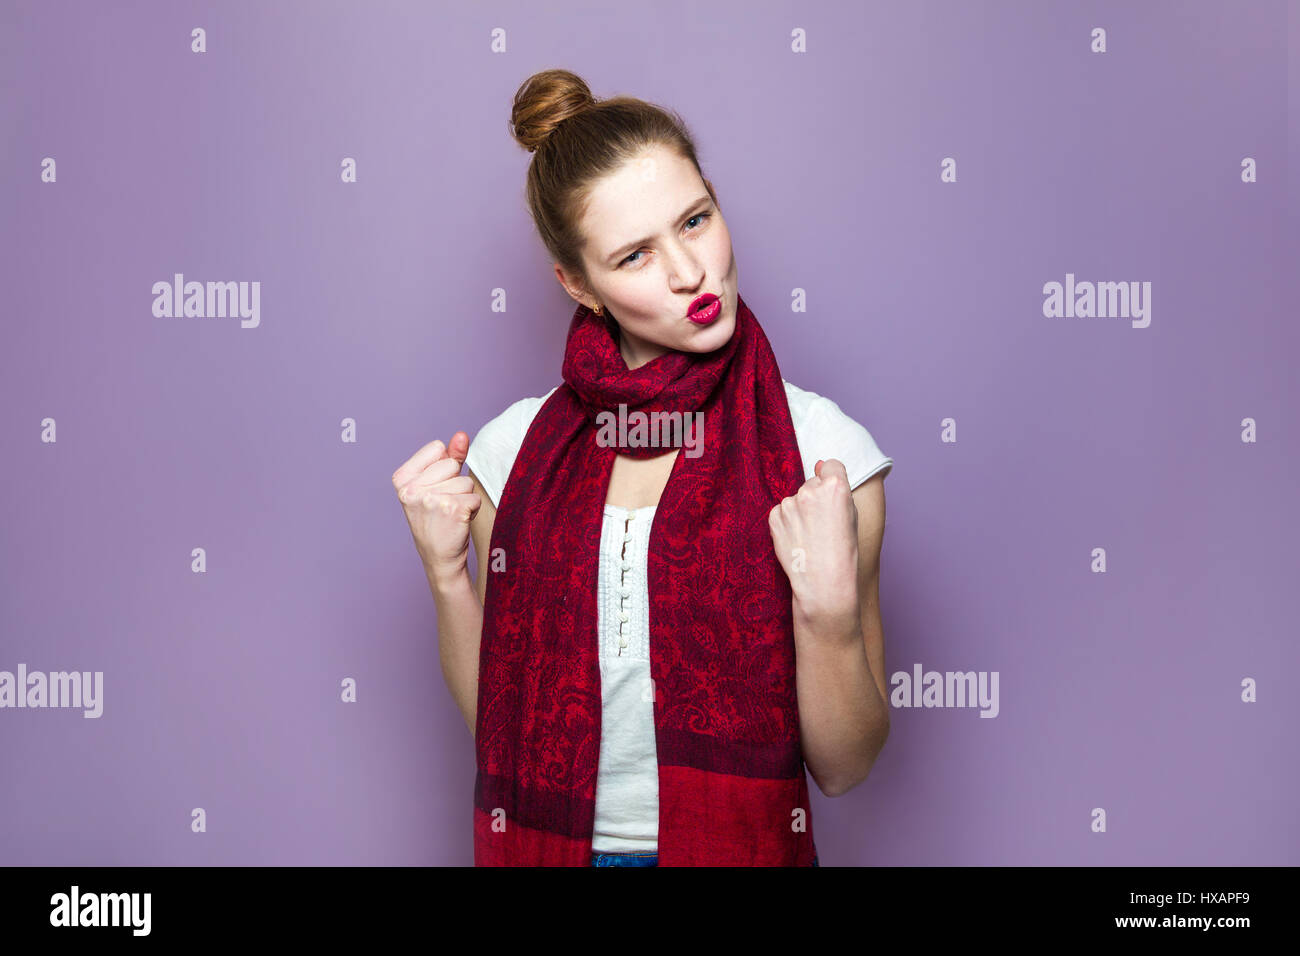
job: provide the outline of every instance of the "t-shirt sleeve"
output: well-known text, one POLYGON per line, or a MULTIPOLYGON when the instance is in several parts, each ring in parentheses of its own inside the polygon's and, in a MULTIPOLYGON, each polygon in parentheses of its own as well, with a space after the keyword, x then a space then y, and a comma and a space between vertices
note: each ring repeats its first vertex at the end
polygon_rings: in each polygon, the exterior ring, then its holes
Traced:
POLYGON ((882 452, 867 429, 840 409, 837 403, 825 396, 816 396, 810 403, 798 438, 805 471, 805 480, 815 476, 816 461, 834 458, 844 463, 851 490, 877 474, 888 476, 894 461, 882 452))
POLYGON ((501 413, 483 425, 471 441, 465 460, 468 469, 477 478, 495 508, 500 500, 500 496, 522 441, 520 430, 524 403, 529 399, 524 399, 510 405, 501 413))
POLYGON ((465 460, 466 467, 477 478, 490 499, 494 508, 498 506, 501 495, 530 424, 544 402, 556 390, 552 388, 546 395, 539 397, 526 397, 513 403, 497 416, 482 426, 471 441, 465 460))

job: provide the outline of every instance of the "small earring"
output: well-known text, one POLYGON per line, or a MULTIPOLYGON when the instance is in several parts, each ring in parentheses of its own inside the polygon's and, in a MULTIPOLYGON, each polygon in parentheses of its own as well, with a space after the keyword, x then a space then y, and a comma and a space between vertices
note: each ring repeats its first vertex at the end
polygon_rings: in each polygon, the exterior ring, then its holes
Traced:
POLYGON ((595 315, 600 316, 603 314, 603 307, 597 303, 593 310, 595 315))

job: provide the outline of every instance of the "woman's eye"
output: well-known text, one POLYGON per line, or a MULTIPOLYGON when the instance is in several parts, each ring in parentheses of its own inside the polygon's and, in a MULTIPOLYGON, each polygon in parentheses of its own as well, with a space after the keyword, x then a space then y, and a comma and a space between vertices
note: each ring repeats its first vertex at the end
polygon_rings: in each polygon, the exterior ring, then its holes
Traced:
MULTIPOLYGON (((698 219, 703 220, 711 217, 711 213, 706 212, 693 215, 687 221, 689 229, 689 223, 698 219)), ((624 265, 637 261, 632 257, 642 255, 641 251, 639 250, 624 259, 619 265, 620 269, 624 265)))

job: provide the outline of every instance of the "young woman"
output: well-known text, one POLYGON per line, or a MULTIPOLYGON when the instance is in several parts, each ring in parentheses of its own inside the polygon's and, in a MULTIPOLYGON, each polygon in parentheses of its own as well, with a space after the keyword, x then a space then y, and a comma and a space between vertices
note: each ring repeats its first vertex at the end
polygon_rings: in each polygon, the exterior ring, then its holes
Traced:
POLYGON ((465 431, 421 449, 392 476, 437 603, 442 672, 475 737, 477 764, 473 814, 475 865, 818 865, 804 767, 828 796, 841 795, 865 779, 890 729, 877 578, 885 515, 883 480, 893 466, 868 433, 829 399, 785 382, 757 319, 741 297, 731 239, 712 183, 703 177, 690 134, 678 116, 631 97, 595 101, 583 80, 566 70, 546 70, 526 80, 515 96, 511 126, 518 142, 533 153, 526 186, 530 210, 563 288, 578 304, 568 331, 560 384, 544 395, 519 399, 481 429, 471 445, 465 431), (478 583, 468 577, 467 550, 474 537, 478 583))

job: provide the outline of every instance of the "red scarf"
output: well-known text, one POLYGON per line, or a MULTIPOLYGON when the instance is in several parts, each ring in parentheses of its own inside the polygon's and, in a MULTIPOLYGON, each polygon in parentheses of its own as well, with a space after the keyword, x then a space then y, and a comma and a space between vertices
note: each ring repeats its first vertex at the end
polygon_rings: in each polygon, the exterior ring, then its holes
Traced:
POLYGON ((474 810, 475 865, 590 865, 602 713, 597 628, 597 588, 603 511, 615 454, 643 458, 666 454, 665 446, 619 447, 597 443, 598 413, 666 412, 703 412, 703 451, 694 458, 680 450, 653 518, 648 551, 649 641, 659 785, 658 865, 810 866, 816 853, 799 733, 790 583, 774 552, 767 513, 803 484, 803 469, 781 375, 767 337, 739 295, 735 332, 725 346, 706 354, 671 351, 630 372, 619 350, 613 320, 579 306, 568 332, 562 383, 542 405, 524 439, 498 504, 488 556, 504 555, 504 570, 489 571, 481 646, 475 743, 477 759, 474 810))

